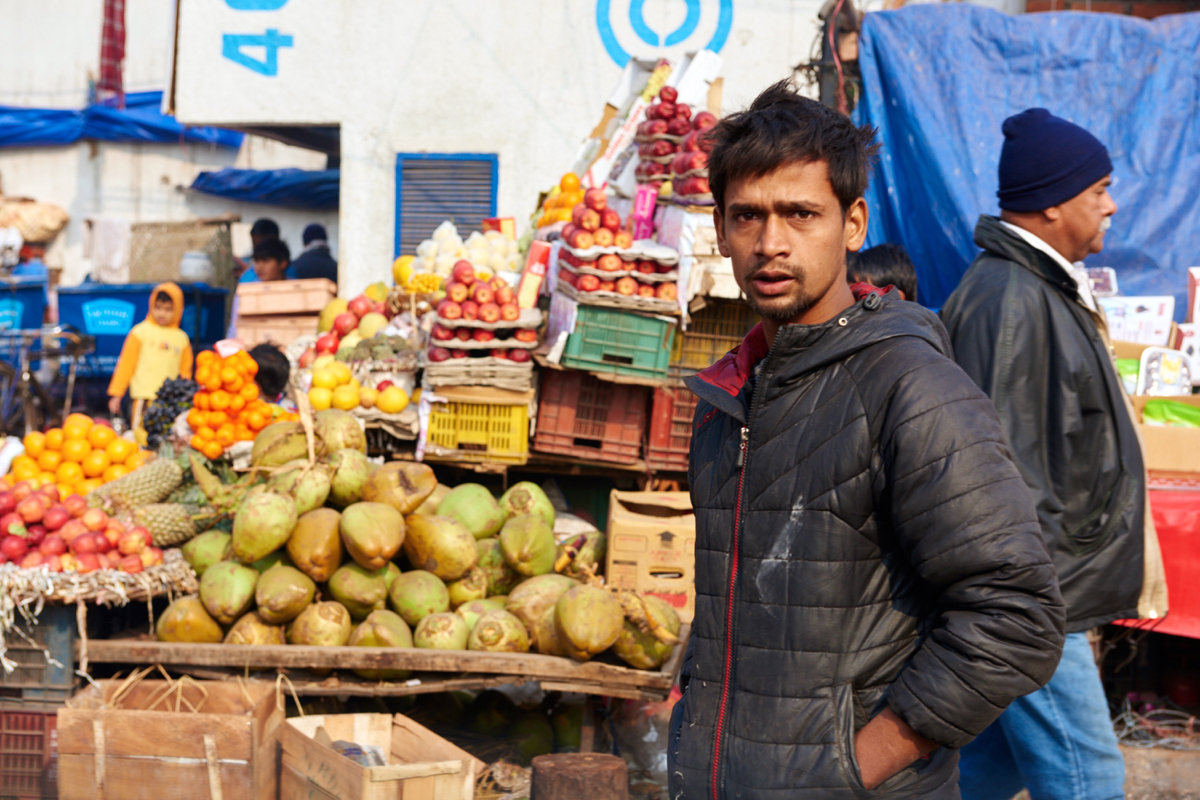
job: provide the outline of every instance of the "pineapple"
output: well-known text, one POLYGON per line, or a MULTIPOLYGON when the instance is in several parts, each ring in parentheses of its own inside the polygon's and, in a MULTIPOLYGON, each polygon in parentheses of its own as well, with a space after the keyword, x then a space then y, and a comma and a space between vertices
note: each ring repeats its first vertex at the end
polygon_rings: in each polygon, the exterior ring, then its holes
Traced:
POLYGON ((148 504, 161 502, 179 487, 183 479, 183 468, 177 463, 170 459, 158 458, 123 477, 103 485, 94 491, 93 495, 101 500, 104 506, 117 510, 125 509, 132 510, 148 504))
POLYGON ((134 523, 149 529, 154 546, 165 547, 179 545, 195 536, 196 532, 195 524, 188 507, 177 503, 152 503, 133 508, 132 515, 134 523))

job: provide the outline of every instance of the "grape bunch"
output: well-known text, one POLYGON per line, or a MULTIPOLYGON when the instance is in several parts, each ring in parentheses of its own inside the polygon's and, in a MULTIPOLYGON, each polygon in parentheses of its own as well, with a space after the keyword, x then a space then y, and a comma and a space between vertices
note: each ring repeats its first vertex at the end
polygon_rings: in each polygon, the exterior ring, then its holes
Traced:
POLYGON ((173 423, 180 413, 184 413, 192 407, 194 394, 200 389, 199 384, 189 379, 176 378, 165 381, 144 413, 143 426, 147 433, 147 441, 150 448, 157 449, 168 435, 173 423))

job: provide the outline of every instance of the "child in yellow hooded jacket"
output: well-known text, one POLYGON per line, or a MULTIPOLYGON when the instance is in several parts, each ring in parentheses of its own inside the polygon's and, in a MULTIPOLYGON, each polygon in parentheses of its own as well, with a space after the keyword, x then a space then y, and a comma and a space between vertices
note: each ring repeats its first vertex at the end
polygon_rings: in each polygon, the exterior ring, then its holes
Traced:
POLYGON ((189 336, 179 328, 184 306, 182 290, 174 282, 158 284, 151 292, 149 313, 146 320, 134 326, 127 335, 108 389, 110 413, 119 414, 121 401, 127 390, 133 401, 131 426, 135 429, 140 426, 142 412, 147 402, 153 399, 164 382, 177 377, 192 378, 193 356, 189 336))

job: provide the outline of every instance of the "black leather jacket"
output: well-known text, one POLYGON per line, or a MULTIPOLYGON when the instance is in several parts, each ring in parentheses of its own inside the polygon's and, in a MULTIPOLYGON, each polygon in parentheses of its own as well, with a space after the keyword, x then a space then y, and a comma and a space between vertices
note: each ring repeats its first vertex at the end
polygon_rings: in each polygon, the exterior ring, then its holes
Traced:
POLYGON ((941 311, 959 365, 992 397, 1022 476, 1032 491, 1046 544, 1053 556, 1067 610, 1067 632, 1078 632, 1116 619, 1136 617, 1143 576, 1145 493, 1143 462, 1136 431, 1128 413, 1114 364, 1090 311, 1081 303, 1075 283, 1060 265, 990 216, 981 216, 975 231, 975 242, 983 249, 941 311))
POLYGON ((769 352, 760 327, 719 363, 688 382, 698 397, 689 476, 697 523, 695 616, 683 699, 677 706, 669 752, 670 798, 957 798, 957 749, 983 730, 1016 697, 1037 689, 1054 673, 1063 640, 1061 600, 1027 490, 1011 461, 990 401, 949 358, 945 333, 934 314, 891 293, 867 296, 824 325, 784 325, 769 352), (853 747, 854 732, 887 705, 919 733, 943 746, 870 792, 863 788, 853 747))

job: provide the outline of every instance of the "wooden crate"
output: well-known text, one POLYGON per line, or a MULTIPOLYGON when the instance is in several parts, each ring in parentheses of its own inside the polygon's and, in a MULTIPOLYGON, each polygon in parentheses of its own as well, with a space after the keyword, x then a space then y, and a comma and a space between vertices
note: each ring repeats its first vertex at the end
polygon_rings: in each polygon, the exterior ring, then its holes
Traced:
POLYGON ((372 714, 327 715, 287 719, 280 732, 282 756, 279 800, 472 800, 477 775, 486 765, 424 727, 401 715, 372 714), (332 740, 340 740, 377 747, 386 755, 387 766, 364 767, 317 740, 319 728, 332 740))
POLYGON ((127 691, 115 704, 111 702, 124 682, 106 679, 83 690, 57 713, 59 800, 98 800, 105 797, 126 800, 198 800, 212 798, 275 798, 277 790, 278 736, 285 714, 277 704, 274 684, 249 681, 185 682, 178 707, 175 694, 166 681, 143 680, 127 691))
POLYGON ((239 314, 251 316, 266 315, 317 315, 337 294, 336 284, 325 278, 241 283, 236 290, 239 307, 239 314))
POLYGON ((268 343, 285 348, 298 338, 307 335, 313 335, 316 331, 318 319, 317 315, 261 315, 255 316, 239 315, 236 327, 237 337, 250 348, 262 343, 268 343))

